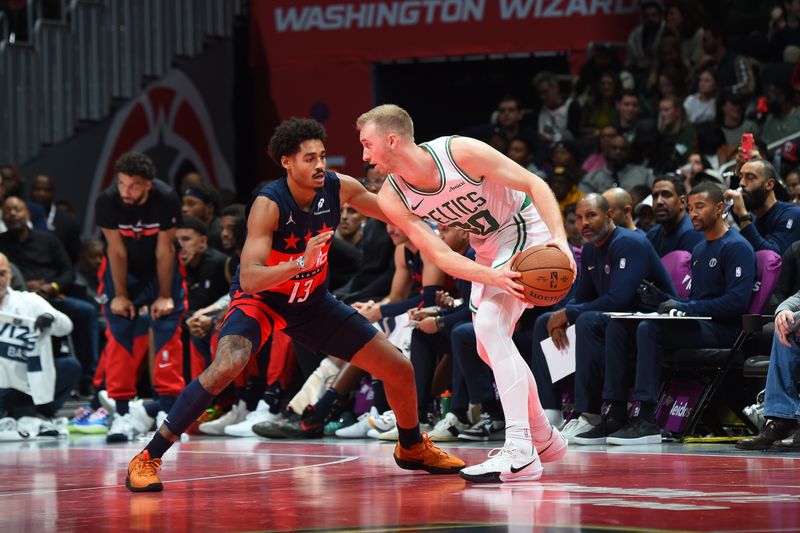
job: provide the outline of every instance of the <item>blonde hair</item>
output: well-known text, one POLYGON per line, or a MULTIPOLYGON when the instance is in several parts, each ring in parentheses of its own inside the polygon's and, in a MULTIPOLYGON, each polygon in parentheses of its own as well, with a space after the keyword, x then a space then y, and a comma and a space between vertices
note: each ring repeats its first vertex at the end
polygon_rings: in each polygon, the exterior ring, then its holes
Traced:
POLYGON ((409 114, 405 110, 398 106, 393 104, 385 104, 376 107, 364 113, 358 118, 356 123, 357 129, 361 130, 368 122, 374 123, 377 128, 385 132, 390 132, 409 139, 413 142, 414 138, 414 129, 413 122, 409 114))

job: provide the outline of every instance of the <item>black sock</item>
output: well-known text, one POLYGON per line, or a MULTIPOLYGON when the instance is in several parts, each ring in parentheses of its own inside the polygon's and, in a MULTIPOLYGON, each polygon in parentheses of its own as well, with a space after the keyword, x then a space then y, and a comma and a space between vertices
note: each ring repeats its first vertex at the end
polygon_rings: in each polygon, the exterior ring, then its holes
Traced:
POLYGON ((500 401, 496 399, 494 399, 482 403, 481 408, 483 412, 488 413, 491 419, 496 420, 504 420, 504 415, 500 401))
POLYGON ((167 450, 174 444, 160 434, 158 427, 153 437, 144 450, 148 451, 151 459, 161 458, 167 450))
POLYGON ((204 389, 200 383, 198 378, 190 383, 178 397, 168 415, 165 423, 170 431, 176 436, 180 436, 205 410, 214 398, 214 396, 204 389))
POLYGON ((450 410, 457 418, 459 422, 466 424, 471 425, 466 409, 455 408, 450 410))
POLYGON ((655 422, 655 416, 656 404, 651 402, 645 402, 641 401, 640 405, 638 417, 646 421, 653 423, 655 422))
POLYGON ((115 408, 117 413, 122 416, 126 415, 129 411, 129 400, 115 400, 115 408))
POLYGON ((329 388, 314 406, 314 410, 321 419, 325 420, 330 413, 334 405, 339 400, 339 393, 332 388, 329 388))
POLYGON ((405 449, 410 449, 414 445, 422 442, 422 437, 418 423, 413 429, 404 429, 397 425, 400 446, 405 449))
POLYGON ((627 402, 610 401, 609 404, 608 418, 611 418, 615 420, 623 420, 627 419, 627 402))
POLYGON ((148 401, 143 403, 143 406, 148 416, 155 418, 157 414, 161 409, 161 404, 159 400, 148 401))

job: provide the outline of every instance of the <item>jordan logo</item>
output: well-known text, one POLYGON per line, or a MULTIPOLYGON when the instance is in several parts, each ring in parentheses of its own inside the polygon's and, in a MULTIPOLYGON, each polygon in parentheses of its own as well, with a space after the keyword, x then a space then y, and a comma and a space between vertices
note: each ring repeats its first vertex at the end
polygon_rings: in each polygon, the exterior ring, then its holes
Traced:
POLYGON ((287 226, 289 224, 295 224, 295 222, 293 219, 293 213, 290 212, 289 216, 286 222, 287 226))

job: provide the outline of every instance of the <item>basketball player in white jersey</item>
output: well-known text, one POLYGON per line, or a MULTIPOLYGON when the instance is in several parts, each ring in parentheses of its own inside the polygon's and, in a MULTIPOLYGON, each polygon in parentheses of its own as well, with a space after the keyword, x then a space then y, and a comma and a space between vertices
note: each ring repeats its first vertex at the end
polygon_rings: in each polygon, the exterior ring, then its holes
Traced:
POLYGON ((506 420, 506 439, 503 448, 490 452, 488 461, 461 470, 462 477, 475 482, 538 480, 542 472, 541 462, 557 461, 567 453, 567 442, 548 421, 540 403, 534 377, 512 341, 513 328, 528 304, 524 299, 521 285, 514 280, 520 275, 510 270, 511 259, 519 252, 536 244, 556 245, 569 259, 574 273, 575 266, 567 241, 558 205, 552 192, 544 181, 484 143, 467 137, 442 137, 418 146, 414 141, 412 120, 406 111, 396 105, 381 105, 363 114, 357 121, 364 160, 388 177, 378 195, 379 205, 390 220, 404 231, 424 255, 450 275, 473 282, 470 306, 473 311, 478 353, 493 370, 506 420), (436 236, 424 219, 466 230, 470 233, 470 242, 477 254, 474 262, 454 252, 436 236))

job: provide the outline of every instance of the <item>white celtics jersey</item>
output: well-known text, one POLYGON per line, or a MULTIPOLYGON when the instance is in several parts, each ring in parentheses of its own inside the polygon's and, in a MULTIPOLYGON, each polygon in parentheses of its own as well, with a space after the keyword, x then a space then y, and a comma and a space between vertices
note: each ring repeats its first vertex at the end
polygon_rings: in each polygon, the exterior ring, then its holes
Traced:
POLYGON ((531 231, 550 234, 531 201, 524 192, 504 186, 498 182, 486 179, 482 176, 470 177, 453 160, 450 144, 454 137, 442 137, 420 145, 433 157, 441 177, 441 184, 436 191, 426 192, 416 189, 400 176, 390 174, 387 179, 411 212, 428 221, 462 229, 470 233, 470 242, 478 255, 491 260, 498 259, 498 253, 503 251, 506 259, 515 253, 538 243, 530 240, 531 231), (502 244, 509 241, 508 236, 513 244, 509 250, 502 250, 502 244))

